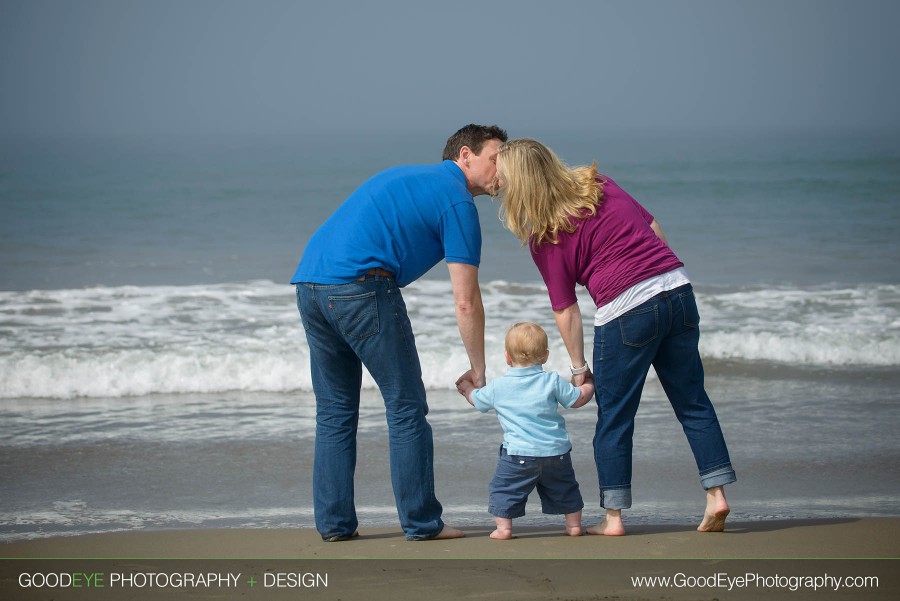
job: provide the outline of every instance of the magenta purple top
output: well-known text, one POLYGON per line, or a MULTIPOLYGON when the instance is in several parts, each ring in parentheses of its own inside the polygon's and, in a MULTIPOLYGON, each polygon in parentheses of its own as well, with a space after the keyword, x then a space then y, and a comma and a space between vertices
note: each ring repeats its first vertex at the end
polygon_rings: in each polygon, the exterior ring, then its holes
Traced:
POLYGON ((612 180, 605 176, 599 176, 597 180, 602 182, 602 202, 596 214, 585 219, 579 219, 574 233, 559 232, 558 244, 545 243, 532 251, 532 257, 546 284, 554 311, 562 310, 577 302, 575 290, 576 284, 585 286, 598 307, 603 306, 637 283, 682 267, 682 263, 666 243, 657 236, 650 226, 655 218, 612 180))

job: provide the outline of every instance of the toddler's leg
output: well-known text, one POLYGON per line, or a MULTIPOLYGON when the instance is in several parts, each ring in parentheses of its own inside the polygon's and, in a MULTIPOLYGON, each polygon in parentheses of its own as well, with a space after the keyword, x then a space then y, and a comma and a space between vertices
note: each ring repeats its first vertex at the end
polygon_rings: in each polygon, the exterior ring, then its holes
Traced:
POLYGON ((490 538, 497 540, 507 540, 512 538, 512 519, 508 518, 495 517, 496 529, 490 534, 490 538))
POLYGON ((566 533, 570 536, 582 536, 582 524, 581 526, 582 511, 580 510, 573 513, 569 513, 565 515, 566 527, 566 533))

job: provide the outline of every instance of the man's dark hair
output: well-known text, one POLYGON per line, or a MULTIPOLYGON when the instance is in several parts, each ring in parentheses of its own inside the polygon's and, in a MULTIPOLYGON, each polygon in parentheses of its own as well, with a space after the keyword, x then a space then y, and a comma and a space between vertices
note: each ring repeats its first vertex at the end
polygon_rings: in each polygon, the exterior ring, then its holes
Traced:
POLYGON ((476 156, 480 154, 484 144, 493 139, 497 139, 505 143, 508 139, 506 131, 495 125, 488 126, 473 124, 469 124, 460 129, 449 138, 443 152, 442 160, 450 160, 452 161, 457 159, 463 146, 469 147, 476 156))

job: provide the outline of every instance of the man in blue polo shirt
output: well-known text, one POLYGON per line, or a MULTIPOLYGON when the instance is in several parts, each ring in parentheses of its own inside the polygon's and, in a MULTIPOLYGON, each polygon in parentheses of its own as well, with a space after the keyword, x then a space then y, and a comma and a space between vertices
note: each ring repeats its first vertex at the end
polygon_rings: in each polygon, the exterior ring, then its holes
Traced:
POLYGON ((485 385, 484 313, 478 281, 481 247, 481 232, 474 196, 495 191, 497 149, 508 137, 498 126, 465 126, 448 139, 441 164, 397 167, 377 174, 358 188, 312 236, 291 282, 296 285, 297 302, 310 351, 311 374, 316 400, 316 434, 313 485, 316 526, 324 541, 341 541, 356 537, 358 524, 353 495, 362 365, 371 373, 384 398, 389 429, 391 479, 401 525, 409 540, 459 538, 463 533, 442 523, 442 507, 434 493, 432 431, 426 419, 428 409, 414 337, 400 289, 420 277, 441 260, 447 261, 454 297, 457 322, 471 366, 459 379, 480 387, 485 385))

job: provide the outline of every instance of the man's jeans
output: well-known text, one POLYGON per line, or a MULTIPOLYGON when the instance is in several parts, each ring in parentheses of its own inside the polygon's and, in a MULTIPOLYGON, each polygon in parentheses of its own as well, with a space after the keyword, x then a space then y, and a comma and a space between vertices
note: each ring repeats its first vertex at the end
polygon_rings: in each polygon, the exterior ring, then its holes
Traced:
POLYGON ((594 355, 594 373, 598 404, 598 422, 594 439, 594 449, 601 493, 601 506, 611 510, 631 508, 632 444, 634 421, 649 366, 653 366, 689 442, 700 474, 701 485, 707 489, 736 481, 722 432, 714 408, 704 389, 704 373, 698 348, 699 336, 699 316, 692 288, 689 284, 659 295, 608 323, 595 328, 594 355))
POLYGON ((354 500, 354 477, 362 368, 363 364, 376 382, 384 399, 389 430, 391 479, 401 526, 409 539, 427 539, 435 536, 443 530, 442 509, 434 494, 432 429, 426 420, 427 407, 419 360, 411 327, 400 291, 393 279, 380 276, 367 276, 362 280, 340 285, 297 284, 297 302, 309 345, 312 383, 316 398, 316 433, 313 489, 316 526, 323 539, 354 534, 358 524, 354 500))

